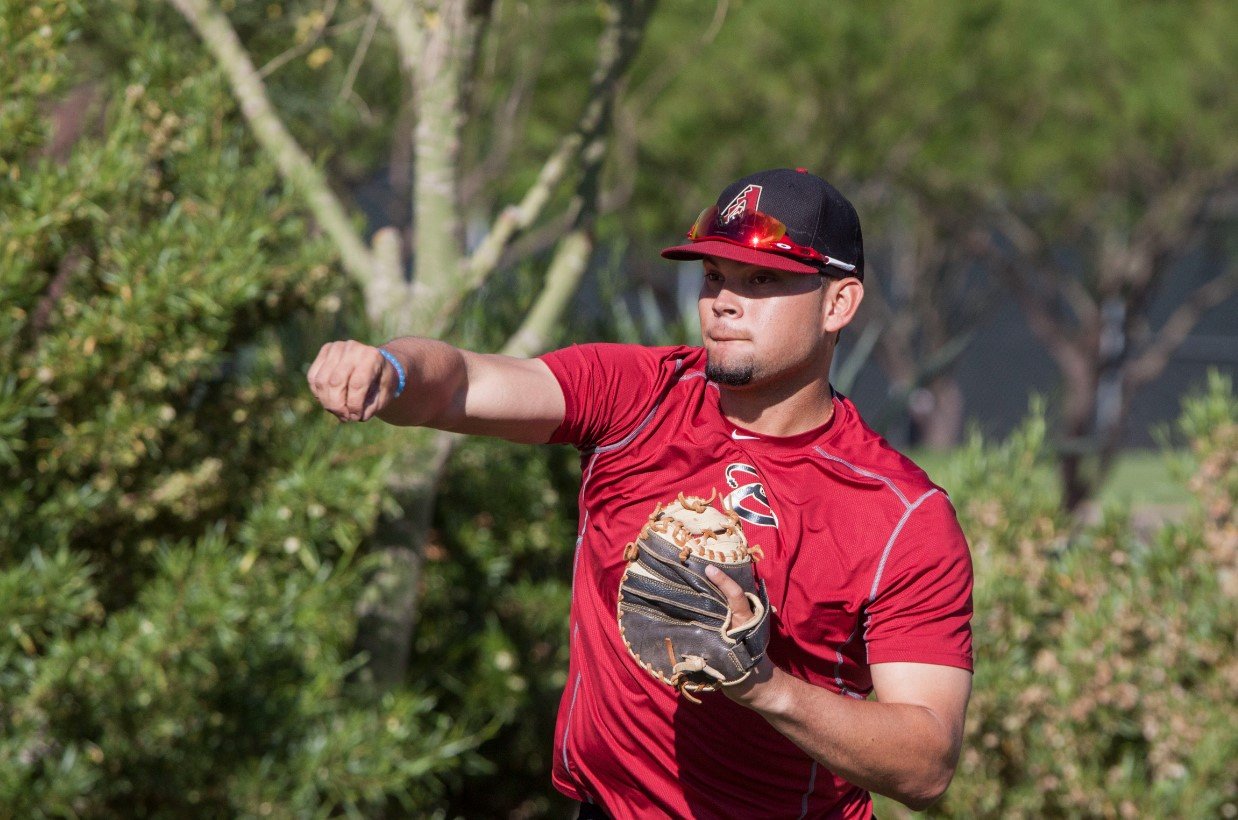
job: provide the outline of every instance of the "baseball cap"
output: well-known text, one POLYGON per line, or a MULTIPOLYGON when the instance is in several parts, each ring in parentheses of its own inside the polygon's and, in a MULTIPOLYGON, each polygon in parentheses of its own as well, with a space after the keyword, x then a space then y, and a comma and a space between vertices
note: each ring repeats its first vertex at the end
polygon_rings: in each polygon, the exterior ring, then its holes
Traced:
POLYGON ((691 260, 712 256, 773 269, 807 274, 818 273, 863 279, 864 267, 862 235, 858 216, 852 204, 831 184, 802 168, 760 171, 728 184, 714 205, 704 209, 688 234, 690 243, 664 249, 660 254, 666 259, 691 260))

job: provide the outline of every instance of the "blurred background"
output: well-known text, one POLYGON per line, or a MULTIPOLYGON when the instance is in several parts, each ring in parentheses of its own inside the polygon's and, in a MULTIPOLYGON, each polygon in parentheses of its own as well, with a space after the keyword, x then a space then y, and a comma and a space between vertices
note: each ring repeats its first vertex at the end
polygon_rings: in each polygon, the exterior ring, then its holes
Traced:
MULTIPOLYGON (((784 3, 777 0, 534 2, 503 0, 0 0, 0 816, 567 817, 569 809, 548 783, 554 710, 565 678, 568 586, 579 471, 575 452, 335 421, 316 408, 303 377, 318 348, 330 339, 430 335, 473 349, 529 355, 577 341, 692 343, 698 270, 658 258, 730 179, 761 168, 801 165, 833 181, 859 208, 869 260, 862 320, 844 335, 833 378, 883 434, 918 458, 956 504, 976 560, 976 680, 962 760, 951 791, 929 814, 962 817, 1238 817, 1238 516, 1238 409, 1232 381, 1238 354, 1238 4, 1217 0, 784 3)), ((882 800, 881 817, 907 814, 882 800)))

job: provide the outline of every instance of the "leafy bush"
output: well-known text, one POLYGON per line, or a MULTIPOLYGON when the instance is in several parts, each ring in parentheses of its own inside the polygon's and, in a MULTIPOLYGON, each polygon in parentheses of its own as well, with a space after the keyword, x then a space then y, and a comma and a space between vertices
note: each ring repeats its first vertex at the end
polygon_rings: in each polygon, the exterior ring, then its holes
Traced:
POLYGON ((542 816, 563 803, 549 782, 552 732, 559 699, 566 678, 571 565, 576 534, 576 498, 580 475, 577 452, 567 447, 537 448, 479 439, 467 441, 450 464, 437 505, 436 534, 428 548, 422 613, 414 640, 414 684, 441 692, 443 708, 450 713, 488 720, 493 736, 477 750, 487 763, 454 783, 449 793, 450 814, 463 817, 542 816))
MULTIPOLYGON (((1049 459, 1039 411, 1005 443, 989 447, 974 438, 938 479, 950 490, 972 544, 977 575, 974 624, 977 668, 962 760, 946 799, 931 811, 942 816, 1038 817, 1235 816, 1238 794, 1238 732, 1233 723, 1233 704, 1238 693, 1238 613, 1230 604, 1238 593, 1238 404, 1229 381, 1213 375, 1206 392, 1185 402, 1179 427, 1191 454, 1190 486, 1200 505, 1187 515, 1147 531, 1133 525, 1129 509, 1112 507, 1095 524, 1076 524, 1060 516, 1053 490, 1034 479, 1035 465, 1049 459)), ((881 815, 906 814, 885 801, 881 815)))
POLYGON ((173 32, 152 29, 139 14, 92 8, 94 32, 120 32, 106 71, 85 75, 101 58, 78 45, 86 9, 55 0, 0 5, 0 300, 0 621, 0 816, 372 815, 387 808, 418 816, 443 802, 443 774, 468 762, 480 735, 423 689, 374 694, 351 682, 355 620, 364 562, 353 559, 379 511, 386 450, 382 429, 342 427, 314 407, 302 370, 323 337, 347 320, 351 298, 329 251, 251 140, 214 68, 173 32), (102 106, 63 164, 43 153, 61 95, 85 82, 97 84, 102 106))

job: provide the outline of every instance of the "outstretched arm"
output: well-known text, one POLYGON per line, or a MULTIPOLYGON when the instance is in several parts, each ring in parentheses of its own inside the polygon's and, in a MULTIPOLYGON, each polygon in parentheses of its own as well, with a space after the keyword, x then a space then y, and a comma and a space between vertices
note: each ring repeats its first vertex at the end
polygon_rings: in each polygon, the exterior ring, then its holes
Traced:
POLYGON ((394 425, 424 426, 464 433, 496 436, 525 443, 545 443, 564 418, 565 406, 561 388, 547 366, 539 360, 468 352, 428 338, 402 337, 381 346, 398 361, 406 376, 404 391, 397 398, 398 372, 377 347, 350 340, 324 344, 306 376, 312 391, 324 408, 344 421, 365 421, 376 416, 394 425))
MULTIPOLYGON (((971 690, 972 673, 960 668, 922 663, 884 663, 871 666, 876 701, 856 700, 808 683, 777 668, 765 657, 748 681, 723 689, 732 699, 758 712, 776 729, 829 770, 860 787, 893 798, 916 810, 927 808, 945 792, 957 764, 962 741, 965 713, 971 690)), ((727 597, 738 625, 752 615, 739 586, 721 574, 710 573, 711 579, 727 597)))

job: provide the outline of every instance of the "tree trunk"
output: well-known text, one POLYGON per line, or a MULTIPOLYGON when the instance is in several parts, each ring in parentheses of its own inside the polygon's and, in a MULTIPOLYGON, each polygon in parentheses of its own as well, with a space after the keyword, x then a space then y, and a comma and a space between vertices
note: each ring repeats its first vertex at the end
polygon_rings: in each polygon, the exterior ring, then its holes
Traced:
POLYGON ((1062 429, 1065 436, 1059 446, 1059 468, 1061 477, 1063 507, 1069 512, 1075 512, 1081 504, 1094 495, 1097 481, 1093 468, 1096 449, 1095 427, 1097 390, 1097 368, 1091 364, 1091 358, 1080 355, 1077 366, 1063 369, 1065 395, 1063 403, 1062 429))
POLYGON ((458 438, 452 434, 420 428, 409 430, 401 429, 390 432, 393 438, 398 437, 402 455, 393 466, 388 487, 400 510, 383 516, 376 530, 377 566, 368 580, 358 607, 358 624, 354 650, 365 653, 368 662, 358 677, 381 688, 388 688, 402 682, 408 666, 420 595, 424 545, 431 528, 435 497, 448 459, 458 438))
POLYGON ((963 429, 965 404, 962 390, 953 376, 943 375, 931 380, 929 384, 914 393, 909 405, 913 425, 912 438, 915 443, 935 451, 947 450, 958 445, 963 429))

